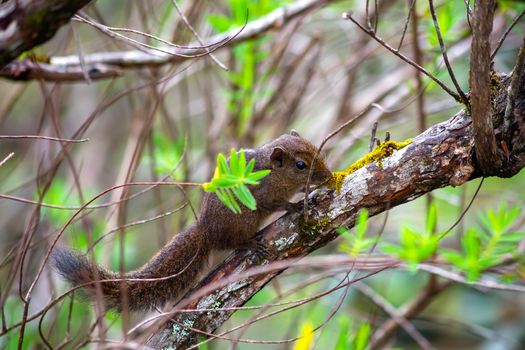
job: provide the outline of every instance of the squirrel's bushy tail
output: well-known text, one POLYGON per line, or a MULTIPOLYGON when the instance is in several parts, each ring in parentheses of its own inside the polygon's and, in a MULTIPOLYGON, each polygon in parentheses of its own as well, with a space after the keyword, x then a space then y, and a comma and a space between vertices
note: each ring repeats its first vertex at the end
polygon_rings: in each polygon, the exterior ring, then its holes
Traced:
MULTIPOLYGON (((147 263, 142 268, 124 275, 124 279, 132 279, 132 281, 126 281, 127 304, 131 310, 151 309, 155 306, 162 306, 166 301, 179 299, 184 291, 193 285, 208 257, 209 252, 204 243, 202 235, 192 234, 195 225, 178 234, 147 263)), ((51 257, 52 264, 67 281, 75 286, 87 283, 91 283, 83 288, 89 298, 93 300, 97 299, 97 283, 100 287, 106 307, 121 310, 123 298, 122 293, 123 289, 120 281, 121 275, 104 269, 89 261, 85 256, 63 247, 56 246, 53 250, 51 257), (108 280, 107 282, 93 283, 90 282, 108 280)))

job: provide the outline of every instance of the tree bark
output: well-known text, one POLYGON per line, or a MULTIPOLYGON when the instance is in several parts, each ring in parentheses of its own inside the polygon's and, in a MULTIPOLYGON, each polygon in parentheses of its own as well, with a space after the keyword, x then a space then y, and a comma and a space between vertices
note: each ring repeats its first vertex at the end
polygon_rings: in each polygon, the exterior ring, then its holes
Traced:
POLYGON ((0 5, 0 68, 4 67, 24 52, 31 49, 36 46, 45 42, 54 36, 58 29, 63 25, 80 9, 89 3, 91 0, 12 0, 0 5))
MULTIPOLYGON (((475 156, 472 120, 466 111, 462 110, 447 121, 433 126, 415 138, 412 144, 396 152, 390 157, 383 160, 381 169, 376 162, 348 176, 339 194, 323 188, 310 195, 309 204, 309 222, 304 222, 302 213, 288 213, 267 227, 260 234, 271 252, 270 263, 293 257, 303 257, 338 237, 335 228, 343 225, 352 226, 360 209, 366 208, 372 216, 417 198, 435 189, 447 186, 457 186, 483 175, 475 156)), ((166 321, 156 333, 148 339, 147 345, 156 348, 172 347, 183 350, 197 343, 197 334, 192 328, 212 333, 230 317, 233 311, 212 311, 189 313, 177 313, 177 309, 184 308, 205 309, 228 308, 241 306, 281 271, 271 271, 247 277, 232 283, 236 274, 244 273, 256 265, 251 254, 244 252, 237 252, 214 270, 173 310, 171 321, 166 321)), ((503 177, 513 176, 525 166, 525 147, 522 141, 525 134, 525 84, 521 84, 516 100, 515 118, 512 124, 512 152, 501 168, 497 169, 493 173, 503 177)), ((500 140, 503 130, 503 118, 507 101, 507 89, 511 80, 509 76, 502 75, 492 84, 493 100, 492 121, 496 138, 500 140)))
POLYGON ((476 147, 476 156, 479 161, 480 167, 484 174, 489 175, 492 170, 501 166, 501 162, 498 156, 495 137, 493 131, 491 116, 491 106, 490 93, 491 85, 490 72, 491 60, 490 35, 492 31, 493 21, 495 6, 494 0, 488 0, 482 5, 479 1, 475 3, 473 18, 471 53, 470 64, 470 74, 471 104, 473 120, 474 136, 476 147))

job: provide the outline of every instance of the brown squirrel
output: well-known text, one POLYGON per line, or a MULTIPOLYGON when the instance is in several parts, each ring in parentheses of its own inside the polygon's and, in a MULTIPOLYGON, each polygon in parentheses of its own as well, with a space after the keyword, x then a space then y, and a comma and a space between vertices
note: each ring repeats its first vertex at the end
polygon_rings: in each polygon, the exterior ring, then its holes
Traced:
MULTIPOLYGON (((195 283, 199 273, 206 263, 212 250, 228 250, 240 248, 258 249, 259 244, 255 237, 257 231, 263 220, 276 211, 286 209, 292 196, 305 186, 316 150, 314 146, 299 135, 295 130, 255 149, 245 151, 247 161, 255 157, 255 170, 270 169, 270 174, 261 180, 259 186, 249 186, 257 204, 257 209, 253 211, 242 206, 242 214, 235 214, 220 202, 214 193, 208 193, 204 196, 200 212, 195 223, 177 235, 143 266, 137 270, 124 274, 125 279, 162 279, 155 281, 126 281, 127 304, 131 310, 149 309, 180 298, 182 292, 195 283)), ((109 271, 88 261, 86 257, 63 247, 56 247, 52 254, 52 264, 66 280, 75 286, 97 280, 112 280, 122 278, 119 273, 109 271)), ((121 283, 117 280, 99 283, 107 308, 122 309, 121 283)), ((320 184, 329 178, 331 174, 322 158, 318 156, 313 166, 311 184, 320 184)), ((96 284, 92 283, 83 289, 91 299, 96 298, 96 284)))

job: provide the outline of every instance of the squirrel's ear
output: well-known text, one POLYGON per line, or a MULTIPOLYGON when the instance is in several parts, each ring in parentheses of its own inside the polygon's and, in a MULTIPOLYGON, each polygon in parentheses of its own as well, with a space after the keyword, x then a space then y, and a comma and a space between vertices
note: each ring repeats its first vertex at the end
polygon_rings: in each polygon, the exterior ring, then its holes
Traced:
POLYGON ((290 133, 291 136, 300 137, 299 133, 294 129, 292 129, 290 133))
POLYGON ((270 159, 271 157, 271 162, 274 167, 282 167, 284 162, 285 152, 283 148, 279 147, 275 147, 273 150, 270 159))

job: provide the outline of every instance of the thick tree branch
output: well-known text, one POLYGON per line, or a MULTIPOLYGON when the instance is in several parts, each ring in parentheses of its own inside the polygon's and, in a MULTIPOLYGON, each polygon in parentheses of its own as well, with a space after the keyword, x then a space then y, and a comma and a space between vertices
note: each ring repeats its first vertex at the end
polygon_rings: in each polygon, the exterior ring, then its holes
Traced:
POLYGON ((58 29, 63 25, 80 9, 89 3, 91 0, 41 0, 22 1, 11 0, 0 5, 0 69, 16 58, 22 53, 38 45, 43 43, 53 37, 58 29))
POLYGON ((490 42, 489 38, 492 31, 492 27, 495 5, 494 0, 488 0, 483 5, 479 2, 475 3, 473 17, 470 71, 471 106, 473 119, 474 137, 476 147, 475 152, 481 168, 484 174, 491 175, 495 169, 501 167, 501 162, 498 157, 496 143, 491 119, 490 72, 491 59, 490 42))
MULTIPOLYGON (((447 121, 433 126, 415 138, 413 143, 382 162, 382 170, 374 163, 353 173, 346 179, 340 194, 327 190, 320 190, 312 194, 309 201, 309 222, 303 222, 301 213, 288 213, 264 229, 261 234, 271 253, 271 262, 294 257, 302 257, 334 240, 338 235, 334 229, 342 225, 353 225, 356 215, 361 208, 367 208, 371 216, 412 200, 435 189, 451 185, 456 186, 483 175, 474 157, 474 140, 472 122, 468 113, 463 110, 447 121)), ((148 345, 154 347, 165 347, 186 348, 196 343, 197 335, 180 325, 212 333, 229 318, 233 311, 224 311, 200 313, 177 313, 173 317, 177 325, 167 324, 148 340, 148 345)), ((204 297, 192 298, 191 293, 187 298, 188 302, 181 302, 177 307, 204 309, 224 308, 241 306, 266 284, 279 273, 274 271, 247 278, 219 289, 204 297)), ((225 277, 240 273, 254 266, 252 255, 240 252, 233 255, 205 278, 193 292, 219 285, 225 277)), ((495 82, 492 115, 495 135, 500 139, 507 98, 507 88, 510 83, 509 76, 502 76, 495 82)), ((519 111, 514 112, 519 116, 511 127, 516 130, 510 143, 519 142, 525 134, 525 89, 522 85, 515 101, 519 111)), ((525 166, 525 149, 517 146, 497 175, 506 177, 513 176, 525 166)))

